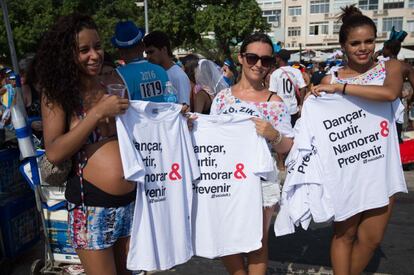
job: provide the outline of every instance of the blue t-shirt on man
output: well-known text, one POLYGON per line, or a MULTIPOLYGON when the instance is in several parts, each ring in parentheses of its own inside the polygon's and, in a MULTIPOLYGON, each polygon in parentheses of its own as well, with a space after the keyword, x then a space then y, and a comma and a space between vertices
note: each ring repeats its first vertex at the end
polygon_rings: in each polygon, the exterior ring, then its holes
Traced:
POLYGON ((167 81, 169 80, 166 71, 160 66, 149 62, 146 60, 142 59, 133 61, 124 66, 120 67, 116 69, 125 84, 126 84, 130 100, 142 100, 156 102, 164 102, 164 93, 167 81))

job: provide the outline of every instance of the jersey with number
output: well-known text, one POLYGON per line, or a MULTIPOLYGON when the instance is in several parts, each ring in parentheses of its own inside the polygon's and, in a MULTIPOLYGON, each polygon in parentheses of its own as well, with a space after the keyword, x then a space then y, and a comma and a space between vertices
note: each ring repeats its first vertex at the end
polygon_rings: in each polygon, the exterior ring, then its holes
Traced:
POLYGON ((295 88, 300 89, 306 87, 306 84, 300 71, 297 69, 290 66, 282 66, 273 72, 270 78, 269 86, 269 90, 274 92, 278 94, 283 100, 287 106, 289 114, 296 114, 298 111, 298 104, 296 96, 296 92, 295 88))
POLYGON ((117 118, 117 131, 125 179, 138 182, 137 193, 127 264, 129 270, 164 270, 185 262, 191 258, 193 254, 191 235, 192 180, 199 178, 199 170, 186 120, 180 113, 181 105, 166 103, 158 103, 139 101, 131 101, 130 107, 125 114, 117 118), (142 161, 146 168, 145 175, 140 168, 142 161))
POLYGON ((146 60, 137 60, 127 64, 127 65, 117 68, 116 70, 123 81, 126 84, 130 100, 140 100, 158 102, 164 102, 164 93, 168 76, 165 70, 161 66, 151 63, 146 60))
POLYGON ((325 94, 318 98, 311 96, 306 100, 302 110, 301 125, 299 132, 295 137, 295 142, 300 150, 312 150, 313 142, 318 151, 320 158, 323 172, 322 179, 333 201, 335 214, 335 221, 342 221, 354 215, 363 211, 388 205, 390 196, 398 192, 407 192, 406 186, 401 163, 395 125, 397 107, 394 102, 377 102, 347 95, 331 94, 325 94))
POLYGON ((201 173, 200 179, 193 183, 194 198, 193 203, 193 217, 192 221, 194 248, 195 255, 212 258, 258 250, 261 246, 262 232, 262 198, 260 177, 266 179, 274 173, 273 161, 265 139, 256 133, 255 125, 250 118, 244 115, 199 115, 194 123, 193 136, 194 150, 196 154, 201 173))

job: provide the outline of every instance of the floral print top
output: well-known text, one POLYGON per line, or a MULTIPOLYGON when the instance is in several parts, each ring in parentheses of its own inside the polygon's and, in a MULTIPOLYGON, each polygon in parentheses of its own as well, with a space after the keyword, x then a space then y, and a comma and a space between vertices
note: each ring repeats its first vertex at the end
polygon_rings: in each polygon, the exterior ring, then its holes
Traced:
POLYGON ((288 113, 287 107, 283 101, 272 101, 260 102, 244 101, 234 96, 231 91, 230 87, 219 92, 213 100, 211 108, 210 114, 222 114, 243 113, 249 115, 258 117, 271 123, 273 127, 279 131, 284 135, 288 137, 293 137, 293 131, 290 122, 290 116, 288 113))
POLYGON ((386 75, 386 73, 384 61, 380 61, 373 67, 364 73, 356 76, 355 77, 343 78, 339 78, 337 75, 338 70, 343 67, 336 67, 332 68, 332 78, 331 82, 332 84, 337 83, 360 84, 358 85, 383 85, 386 75))

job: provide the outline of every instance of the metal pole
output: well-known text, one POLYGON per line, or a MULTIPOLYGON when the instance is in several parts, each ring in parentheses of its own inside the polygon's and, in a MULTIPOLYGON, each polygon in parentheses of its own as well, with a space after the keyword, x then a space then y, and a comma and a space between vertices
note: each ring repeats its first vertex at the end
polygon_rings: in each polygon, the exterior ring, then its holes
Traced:
POLYGON ((145 31, 147 35, 149 32, 148 16, 148 1, 146 0, 144 0, 144 6, 145 22, 145 31))
POLYGON ((3 13, 3 17, 6 30, 7 34, 7 36, 10 52, 13 67, 13 71, 17 74, 19 74, 19 68, 17 59, 17 55, 15 49, 13 38, 13 36, 10 24, 8 17, 8 12, 7 5, 4 0, 0 0, 1 6, 3 13))
POLYGON ((11 114, 12 122, 17 134, 17 132, 21 133, 20 137, 17 135, 19 146, 20 151, 23 158, 34 156, 36 153, 29 132, 26 128, 31 126, 27 126, 27 116, 23 101, 19 72, 19 68, 17 59, 17 55, 15 49, 12 32, 8 16, 8 11, 7 7, 6 0, 0 0, 0 2, 3 13, 4 22, 7 34, 8 41, 10 52, 10 56, 12 61, 13 69, 16 75, 16 84, 15 91, 16 89, 15 102, 11 108, 11 114))

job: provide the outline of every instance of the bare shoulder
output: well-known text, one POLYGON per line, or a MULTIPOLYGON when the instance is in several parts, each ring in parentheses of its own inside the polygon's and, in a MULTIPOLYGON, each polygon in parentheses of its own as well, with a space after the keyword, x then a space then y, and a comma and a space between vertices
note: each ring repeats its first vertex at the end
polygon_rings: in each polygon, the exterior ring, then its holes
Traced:
POLYGON ((281 97, 276 94, 277 93, 271 92, 269 90, 269 97, 271 93, 272 95, 270 98, 269 102, 281 102, 283 101, 281 97))
POLYGON ((397 70, 401 72, 404 70, 404 63, 398 60, 394 59, 391 59, 384 62, 385 66, 385 70, 386 69, 388 73, 388 71, 392 71, 397 70))
POLYGON ((321 81, 321 84, 330 84, 331 82, 332 77, 331 75, 327 75, 323 77, 321 81))

